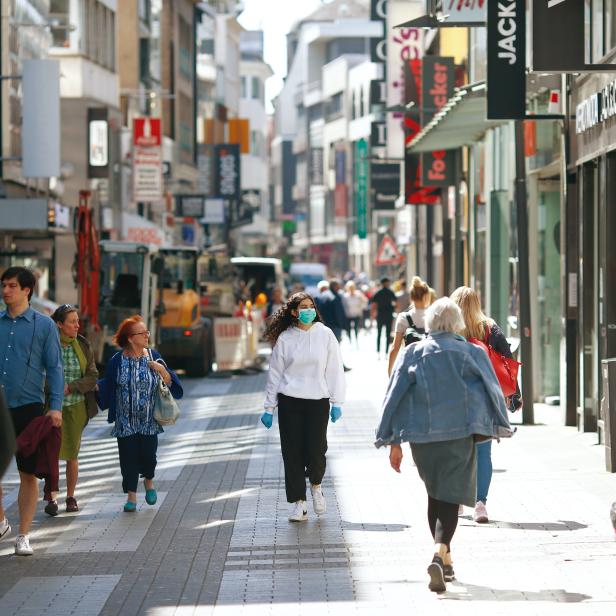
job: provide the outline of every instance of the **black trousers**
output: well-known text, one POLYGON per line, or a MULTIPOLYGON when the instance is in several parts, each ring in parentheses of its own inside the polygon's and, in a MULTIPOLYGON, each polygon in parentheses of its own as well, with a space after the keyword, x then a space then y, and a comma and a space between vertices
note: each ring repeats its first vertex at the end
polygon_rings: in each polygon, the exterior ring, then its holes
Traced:
POLYGON ((122 485, 124 493, 137 491, 138 481, 140 476, 150 479, 154 478, 157 460, 156 456, 158 444, 158 435, 147 435, 136 434, 126 437, 117 438, 121 472, 122 476, 122 485))
MULTIPOLYGON (((15 437, 18 437, 28 426, 33 420, 45 414, 45 405, 42 403, 32 403, 22 406, 9 409, 13 424, 15 437)), ((18 470, 23 473, 33 475, 35 474, 37 454, 36 452, 29 457, 25 457, 17 451, 15 455, 18 470)))
POLYGON ((327 431, 330 405, 328 399, 312 400, 295 398, 278 394, 278 420, 285 473, 285 485, 287 500, 290 503, 306 499, 306 475, 312 484, 321 484, 326 469, 327 431))
POLYGON ((385 330, 385 350, 388 354, 390 343, 393 315, 385 316, 377 316, 377 353, 381 352, 380 351, 381 343, 381 334, 383 327, 385 330))
POLYGON ((450 544, 456 530, 458 522, 458 504, 454 504, 438 500, 428 496, 428 519, 431 532, 435 542, 447 545, 449 551, 450 544))

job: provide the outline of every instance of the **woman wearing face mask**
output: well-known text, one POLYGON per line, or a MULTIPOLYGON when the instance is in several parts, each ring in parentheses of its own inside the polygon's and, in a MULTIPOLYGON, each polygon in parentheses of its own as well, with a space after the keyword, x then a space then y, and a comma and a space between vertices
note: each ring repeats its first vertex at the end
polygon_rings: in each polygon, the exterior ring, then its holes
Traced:
POLYGON ((264 336, 274 344, 270 363, 264 413, 260 419, 267 429, 271 428, 275 409, 277 408, 283 460, 287 501, 295 505, 288 521, 299 522, 307 520, 305 476, 309 476, 314 511, 317 515, 325 513, 326 505, 321 486, 326 467, 327 435, 328 418, 334 423, 341 417, 345 391, 344 371, 339 345, 332 331, 323 324, 311 296, 302 292, 293 295, 283 307, 271 317, 264 336))

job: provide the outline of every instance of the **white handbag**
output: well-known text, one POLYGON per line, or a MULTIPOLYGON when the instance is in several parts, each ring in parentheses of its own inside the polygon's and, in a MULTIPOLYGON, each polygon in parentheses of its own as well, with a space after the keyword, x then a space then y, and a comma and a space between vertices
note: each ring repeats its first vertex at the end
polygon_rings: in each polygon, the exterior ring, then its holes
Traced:
MULTIPOLYGON (((162 426, 166 426, 175 424, 180 415, 180 410, 176 401, 173 397, 169 388, 157 374, 158 382, 157 394, 155 398, 153 416, 156 422, 162 426)), ((151 360, 154 361, 150 350, 148 350, 151 360)))

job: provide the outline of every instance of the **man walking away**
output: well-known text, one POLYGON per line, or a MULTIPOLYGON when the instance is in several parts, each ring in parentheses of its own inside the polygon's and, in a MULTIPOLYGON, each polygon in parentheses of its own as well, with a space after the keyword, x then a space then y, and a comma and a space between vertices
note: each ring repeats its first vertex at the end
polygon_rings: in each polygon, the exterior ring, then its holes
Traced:
POLYGON ((389 350, 394 308, 396 304, 396 296, 390 288, 390 279, 386 277, 381 279, 381 289, 374 294, 370 301, 376 311, 377 331, 377 355, 380 356, 381 340, 381 333, 384 328, 385 331, 385 354, 387 355, 389 350))
MULTIPOLYGON (((55 427, 61 427, 64 379, 58 329, 50 318, 34 311, 29 305, 36 281, 32 271, 22 267, 11 267, 4 272, 0 278, 6 310, 0 313, 0 388, 4 394, 8 405, 16 436, 23 432, 30 423, 45 413, 45 379, 47 383, 49 397, 49 414, 55 427)), ((20 485, 18 498, 20 519, 19 531, 15 546, 15 554, 23 556, 33 554, 28 535, 35 513, 40 489, 35 474, 36 455, 26 458, 17 451, 16 460, 20 478, 20 485)))

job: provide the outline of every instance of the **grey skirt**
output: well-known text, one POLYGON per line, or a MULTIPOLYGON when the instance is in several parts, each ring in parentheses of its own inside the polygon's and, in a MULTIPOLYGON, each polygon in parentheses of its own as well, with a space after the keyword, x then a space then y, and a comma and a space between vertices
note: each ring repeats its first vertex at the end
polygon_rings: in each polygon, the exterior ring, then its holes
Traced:
POLYGON ((476 450, 473 436, 465 438, 431 443, 411 443, 412 455, 420 476, 426 487, 428 495, 435 499, 451 503, 474 507, 476 499, 476 477, 477 473, 476 450))

